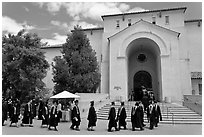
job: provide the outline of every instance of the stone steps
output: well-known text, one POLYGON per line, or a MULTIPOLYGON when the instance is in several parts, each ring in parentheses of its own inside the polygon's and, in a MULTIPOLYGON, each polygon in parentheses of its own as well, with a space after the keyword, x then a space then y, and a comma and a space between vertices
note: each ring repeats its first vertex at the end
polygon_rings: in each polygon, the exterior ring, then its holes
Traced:
MULTIPOLYGON (((202 116, 201 116, 198 114, 183 106, 179 106, 174 104, 161 104, 160 102, 160 107, 162 112, 162 116, 163 120, 159 122, 162 124, 202 124, 202 116), (173 115, 173 120, 172 117, 172 113, 173 115), (168 112, 167 114, 167 110, 168 108, 168 112)), ((107 120, 108 116, 108 113, 111 105, 109 104, 107 104, 97 111, 97 117, 98 119, 107 120)), ((126 121, 129 122, 131 122, 131 115, 130 117, 131 111, 131 107, 136 103, 134 102, 125 102, 125 106, 127 115, 126 121)), ((120 106, 120 102, 116 102, 115 109, 116 107, 116 114, 120 106)), ((147 117, 145 113, 144 116, 144 122, 147 123, 147 117)))

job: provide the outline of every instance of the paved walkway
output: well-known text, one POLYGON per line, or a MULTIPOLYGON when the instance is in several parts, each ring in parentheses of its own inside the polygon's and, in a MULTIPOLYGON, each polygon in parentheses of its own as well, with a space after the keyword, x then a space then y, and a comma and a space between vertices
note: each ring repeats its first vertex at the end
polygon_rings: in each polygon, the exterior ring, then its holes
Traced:
POLYGON ((86 135, 90 134, 95 135, 202 135, 202 125, 192 125, 188 124, 182 125, 169 125, 163 124, 153 130, 148 130, 149 125, 146 125, 145 130, 143 131, 131 131, 131 124, 129 121, 127 126, 128 130, 124 130, 111 132, 107 132, 107 127, 108 121, 106 120, 99 120, 97 121, 97 125, 95 129, 95 131, 88 131, 86 130, 87 126, 87 121, 86 119, 82 119, 81 125, 80 127, 81 131, 70 130, 69 128, 71 124, 71 122, 60 122, 58 127, 58 131, 51 131, 46 128, 42 128, 40 127, 41 123, 41 121, 35 119, 34 122, 34 127, 18 127, 20 128, 13 127, 9 127, 9 121, 7 121, 5 126, 2 127, 2 135, 86 135))

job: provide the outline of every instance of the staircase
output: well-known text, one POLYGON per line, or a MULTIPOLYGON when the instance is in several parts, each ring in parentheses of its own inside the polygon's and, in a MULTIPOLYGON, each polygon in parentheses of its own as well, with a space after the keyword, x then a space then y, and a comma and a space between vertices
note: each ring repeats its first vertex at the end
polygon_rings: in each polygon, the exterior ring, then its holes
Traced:
MULTIPOLYGON (((202 124, 202 116, 194 112, 186 107, 177 104, 169 103, 159 103, 161 109, 162 115, 162 121, 160 121, 160 124, 202 124)), ((111 105, 109 104, 107 104, 97 111, 97 117, 98 119, 107 120, 108 118, 108 113, 111 105)), ((125 102, 125 106, 127 115, 126 121, 129 122, 131 122, 131 109, 135 104, 135 102, 133 101, 131 102, 125 102)), ((116 114, 117 114, 118 109, 120 106, 120 102, 115 102, 116 114)), ((145 113, 144 118, 144 122, 147 123, 147 118, 145 113)))

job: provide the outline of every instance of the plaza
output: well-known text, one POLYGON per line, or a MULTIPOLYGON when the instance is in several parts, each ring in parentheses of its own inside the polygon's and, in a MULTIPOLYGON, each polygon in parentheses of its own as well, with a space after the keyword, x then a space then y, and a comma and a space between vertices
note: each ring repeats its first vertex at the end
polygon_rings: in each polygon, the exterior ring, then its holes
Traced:
POLYGON ((201 135, 202 133, 202 125, 200 124, 178 124, 174 125, 168 124, 161 124, 156 128, 153 130, 149 130, 149 124, 147 124, 143 131, 139 131, 139 129, 135 131, 131 131, 131 124, 129 121, 127 124, 127 130, 123 130, 110 132, 107 132, 107 127, 108 121, 106 120, 99 120, 97 121, 97 125, 95 129, 95 131, 87 131, 87 126, 88 122, 87 122, 86 118, 82 118, 82 121, 80 127, 80 131, 70 130, 69 128, 71 124, 71 122, 60 122, 58 127, 58 131, 50 130, 46 128, 40 128, 41 122, 42 121, 34 119, 34 127, 18 127, 20 128, 13 127, 9 127, 9 121, 7 121, 5 126, 2 127, 2 135, 201 135))

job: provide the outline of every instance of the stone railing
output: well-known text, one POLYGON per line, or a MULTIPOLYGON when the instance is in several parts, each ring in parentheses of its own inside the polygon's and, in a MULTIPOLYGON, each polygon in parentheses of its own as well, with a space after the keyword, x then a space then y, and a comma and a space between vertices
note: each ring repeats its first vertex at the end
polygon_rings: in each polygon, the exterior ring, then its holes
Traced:
POLYGON ((194 111, 199 114, 202 115, 202 96, 200 95, 184 95, 184 98, 183 105, 194 111))

